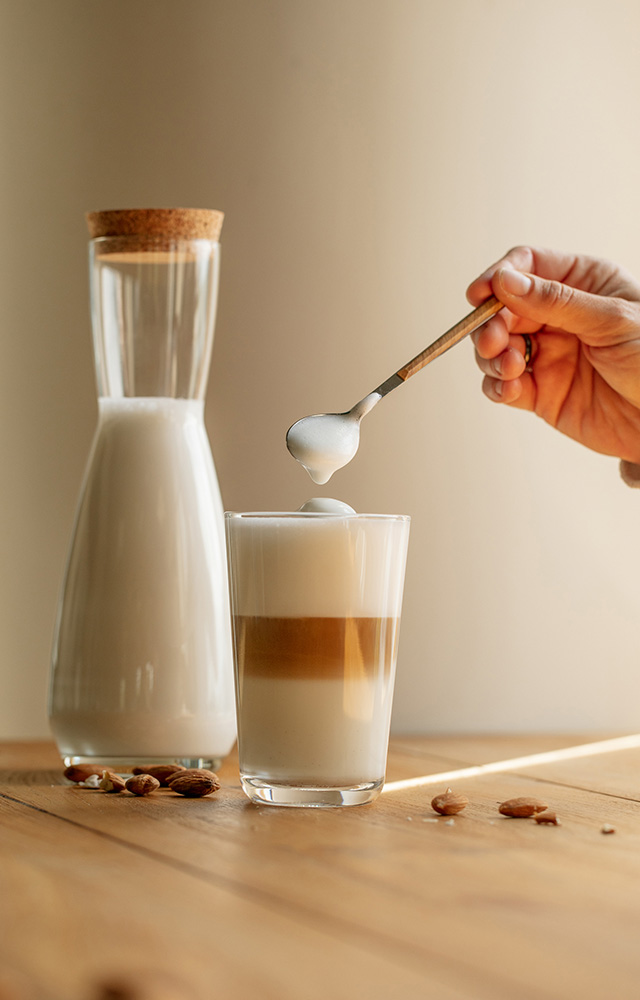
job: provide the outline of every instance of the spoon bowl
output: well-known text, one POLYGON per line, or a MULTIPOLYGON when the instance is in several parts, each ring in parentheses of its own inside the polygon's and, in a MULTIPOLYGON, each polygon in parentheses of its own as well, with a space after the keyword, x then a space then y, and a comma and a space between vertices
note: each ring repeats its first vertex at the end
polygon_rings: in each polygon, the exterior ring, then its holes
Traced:
POLYGON ((287 448, 295 459, 302 464, 316 484, 322 485, 328 482, 334 472, 348 464, 353 458, 358 450, 360 438, 360 423, 364 415, 370 411, 382 397, 380 393, 374 392, 360 401, 348 411, 341 413, 331 413, 315 414, 302 418, 293 424, 287 432, 286 439, 287 448))

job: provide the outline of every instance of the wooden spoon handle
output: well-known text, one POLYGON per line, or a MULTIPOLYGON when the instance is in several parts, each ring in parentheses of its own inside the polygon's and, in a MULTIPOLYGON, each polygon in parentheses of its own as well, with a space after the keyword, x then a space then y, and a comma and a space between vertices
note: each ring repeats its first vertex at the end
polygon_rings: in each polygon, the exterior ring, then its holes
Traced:
POLYGON ((475 330, 504 307, 493 295, 445 333, 410 361, 396 373, 399 378, 404 381, 419 371, 430 362, 445 352, 475 330))

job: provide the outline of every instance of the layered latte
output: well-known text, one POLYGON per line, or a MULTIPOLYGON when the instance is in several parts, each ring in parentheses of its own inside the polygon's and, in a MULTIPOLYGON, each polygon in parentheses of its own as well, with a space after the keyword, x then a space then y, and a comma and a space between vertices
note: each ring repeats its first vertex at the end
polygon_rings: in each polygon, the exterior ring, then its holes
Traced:
POLYGON ((289 515, 232 515, 228 517, 241 772, 254 778, 297 786, 344 787, 381 782, 384 776, 409 523, 407 519, 371 515, 298 513, 289 515))

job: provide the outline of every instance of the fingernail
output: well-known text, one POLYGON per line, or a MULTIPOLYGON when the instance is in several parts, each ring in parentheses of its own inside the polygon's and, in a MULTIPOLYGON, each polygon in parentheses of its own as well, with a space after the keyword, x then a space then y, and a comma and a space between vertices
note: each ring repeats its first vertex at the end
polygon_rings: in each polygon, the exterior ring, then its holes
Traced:
POLYGON ((504 268, 499 271, 499 281, 505 291, 512 295, 519 296, 523 296, 530 290, 532 283, 532 279, 523 273, 511 268, 504 268))
POLYGON ((495 380, 493 387, 494 391, 497 396, 502 396, 503 392, 503 383, 499 380, 495 380))
POLYGON ((501 355, 493 360, 492 365, 494 371, 497 375, 501 375, 503 366, 503 359, 501 355))

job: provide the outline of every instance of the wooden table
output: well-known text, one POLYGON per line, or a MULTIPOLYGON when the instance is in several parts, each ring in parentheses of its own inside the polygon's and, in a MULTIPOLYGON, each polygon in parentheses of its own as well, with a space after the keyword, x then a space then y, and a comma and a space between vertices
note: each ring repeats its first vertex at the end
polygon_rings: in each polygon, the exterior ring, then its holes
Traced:
POLYGON ((372 805, 339 810, 300 810, 251 805, 240 790, 235 758, 221 769, 222 788, 214 797, 191 801, 164 791, 143 799, 74 787, 64 782, 58 758, 50 743, 0 745, 0 1000, 318 1000, 419 998, 423 1000, 636 1000, 640 995, 640 748, 593 754, 575 759, 511 765, 497 772, 394 789, 395 781, 567 747, 587 739, 546 737, 397 739, 391 745, 388 773, 389 789, 372 805), (517 795, 534 795, 555 808, 563 824, 557 828, 499 816, 497 802, 517 795), (468 795, 470 806, 451 823, 430 810, 430 798, 447 785, 468 795), (615 834, 602 834, 603 824, 615 826, 615 834))

